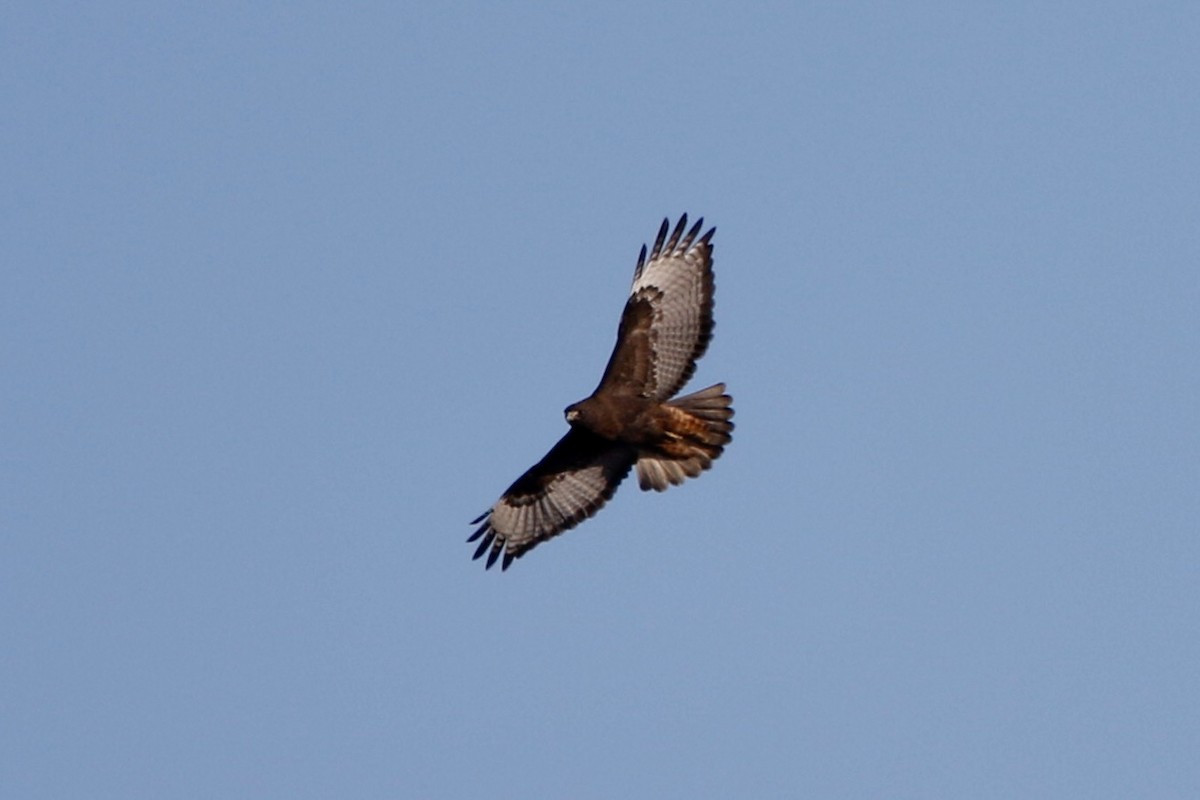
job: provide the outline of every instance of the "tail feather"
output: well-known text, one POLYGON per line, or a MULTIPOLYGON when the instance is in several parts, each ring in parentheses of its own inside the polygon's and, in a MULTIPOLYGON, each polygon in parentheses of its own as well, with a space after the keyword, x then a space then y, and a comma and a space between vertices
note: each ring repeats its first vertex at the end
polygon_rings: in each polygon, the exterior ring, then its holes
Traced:
POLYGON ((640 489, 664 491, 671 485, 681 485, 688 477, 696 477, 711 467, 713 461, 721 455, 725 446, 731 442, 734 425, 730 420, 734 414, 731 397, 725 393, 725 385, 721 383, 670 401, 665 405, 680 410, 681 423, 674 434, 678 439, 662 452, 641 455, 636 465, 640 489))

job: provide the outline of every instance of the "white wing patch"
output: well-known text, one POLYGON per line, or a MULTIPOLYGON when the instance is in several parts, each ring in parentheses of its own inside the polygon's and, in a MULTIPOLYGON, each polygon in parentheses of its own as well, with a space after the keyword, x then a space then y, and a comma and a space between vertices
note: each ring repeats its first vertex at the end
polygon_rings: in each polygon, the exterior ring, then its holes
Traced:
POLYGON ((669 224, 665 219, 649 257, 644 246, 641 252, 631 288, 631 298, 647 298, 655 312, 650 333, 653 355, 653 368, 647 395, 663 402, 676 394, 693 374, 696 360, 703 355, 712 336, 713 322, 713 279, 710 241, 715 232, 714 227, 697 239, 703 223, 702 218, 684 235, 688 216, 683 215, 668 239, 669 224))

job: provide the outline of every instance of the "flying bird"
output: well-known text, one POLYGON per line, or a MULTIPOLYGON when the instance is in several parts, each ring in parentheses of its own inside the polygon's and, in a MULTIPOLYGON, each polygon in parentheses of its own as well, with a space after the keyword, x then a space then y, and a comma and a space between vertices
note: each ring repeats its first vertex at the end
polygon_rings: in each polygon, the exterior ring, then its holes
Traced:
POLYGON ((490 509, 470 523, 479 526, 467 541, 480 540, 474 559, 487 555, 487 569, 502 558, 502 570, 538 544, 569 529, 595 514, 612 496, 621 482, 635 466, 641 490, 663 491, 710 468, 732 438, 732 401, 722 382, 681 397, 674 397, 692 376, 711 339, 714 325, 713 312, 712 227, 701 236, 702 218, 688 230, 686 213, 672 230, 665 218, 650 253, 643 244, 618 330, 617 341, 599 385, 590 396, 564 409, 570 429, 552 449, 510 486, 490 509))

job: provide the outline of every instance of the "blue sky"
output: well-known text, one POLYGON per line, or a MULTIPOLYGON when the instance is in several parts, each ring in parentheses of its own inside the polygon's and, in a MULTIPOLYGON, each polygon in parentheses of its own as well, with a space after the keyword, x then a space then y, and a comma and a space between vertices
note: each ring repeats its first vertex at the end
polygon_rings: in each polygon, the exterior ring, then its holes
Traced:
POLYGON ((0 384, 0 795, 25 798, 326 797, 1190 797, 1200 795, 1200 425, 1200 148, 1200 11, 1192 4, 434 4, 14 4, 2 12, 0 384), (665 217, 687 212, 716 224, 717 331, 692 387, 727 381, 738 408, 736 439, 710 473, 659 496, 626 484, 602 514, 498 574, 470 561, 469 522, 566 430, 561 409, 591 391, 607 359, 638 250, 665 217))

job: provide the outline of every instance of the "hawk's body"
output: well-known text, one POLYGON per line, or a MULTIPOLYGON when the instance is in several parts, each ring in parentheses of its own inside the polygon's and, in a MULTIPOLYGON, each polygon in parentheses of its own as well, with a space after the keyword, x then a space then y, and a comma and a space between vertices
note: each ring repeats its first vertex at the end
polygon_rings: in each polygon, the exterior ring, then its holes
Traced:
POLYGON ((708 469, 731 439, 733 409, 721 383, 686 396, 671 399, 691 377, 712 336, 713 282, 711 241, 715 228, 699 237, 702 219, 685 233, 687 218, 684 214, 668 239, 669 223, 664 220, 649 259, 643 246, 611 358, 598 387, 589 397, 568 407, 565 414, 572 427, 545 457, 514 482, 492 508, 474 522, 482 523, 468 541, 483 537, 474 558, 488 552, 488 568, 503 554, 503 568, 535 545, 570 528, 594 514, 610 497, 635 464, 641 489, 662 491, 708 469))

